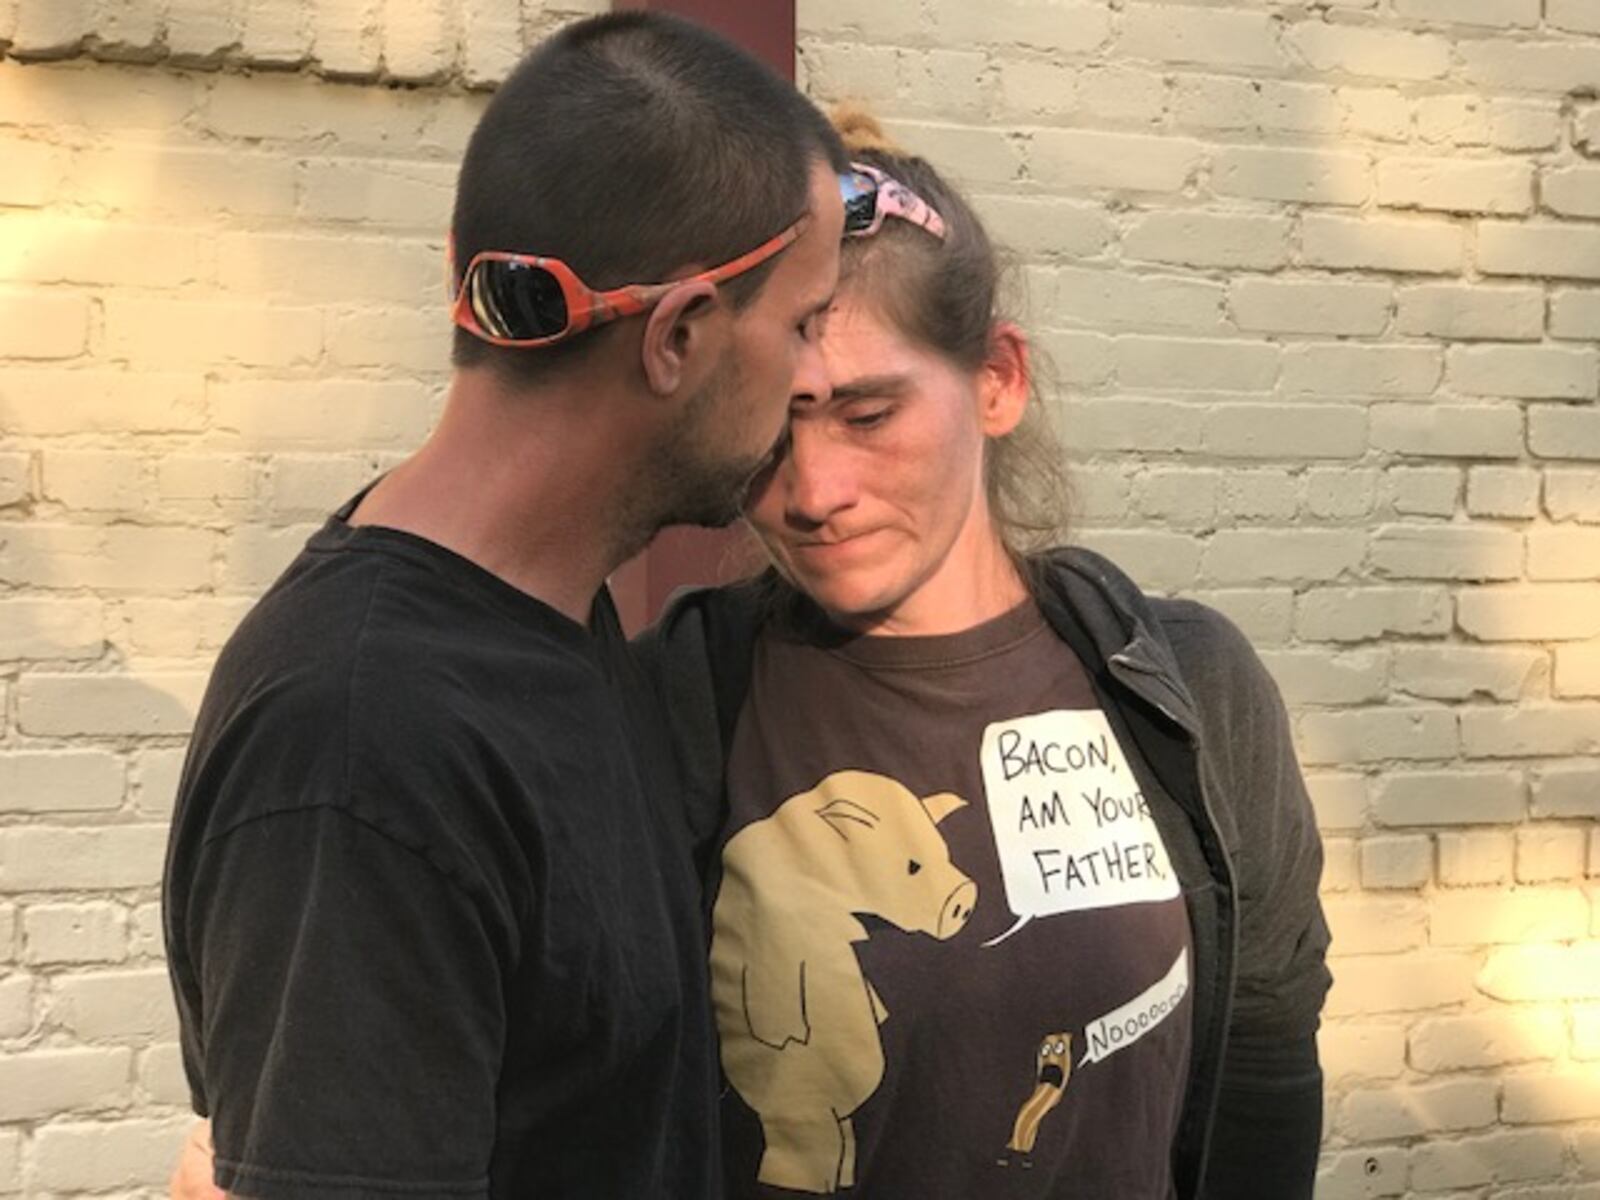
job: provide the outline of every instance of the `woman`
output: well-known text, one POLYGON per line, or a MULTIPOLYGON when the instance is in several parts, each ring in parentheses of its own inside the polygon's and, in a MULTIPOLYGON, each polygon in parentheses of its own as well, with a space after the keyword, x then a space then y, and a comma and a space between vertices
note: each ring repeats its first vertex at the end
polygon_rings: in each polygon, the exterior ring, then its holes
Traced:
POLYGON ((1325 989, 1327 932, 1316 896, 1322 854, 1278 694, 1253 652, 1226 619, 1195 603, 1148 598, 1110 563, 1086 551, 1033 548, 1055 521, 1050 446, 1040 439, 1025 335, 999 315, 996 255, 970 207, 929 165, 889 147, 872 119, 856 114, 840 124, 862 165, 840 292, 823 336, 833 395, 795 402, 787 444, 753 488, 747 516, 775 565, 759 583, 686 596, 647 641, 683 750, 713 921, 712 970, 725 1074, 726 1182, 734 1198, 846 1192, 868 1197, 1195 1197, 1310 1197, 1320 1132, 1321 1082, 1314 1037, 1325 989))

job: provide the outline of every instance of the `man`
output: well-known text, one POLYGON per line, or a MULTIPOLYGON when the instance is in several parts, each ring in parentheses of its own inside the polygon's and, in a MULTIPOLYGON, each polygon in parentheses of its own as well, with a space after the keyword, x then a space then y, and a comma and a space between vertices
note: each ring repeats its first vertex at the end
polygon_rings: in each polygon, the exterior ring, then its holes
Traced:
POLYGON ((202 709, 179 793, 166 879, 167 940, 195 1106, 212 1120, 217 1187, 261 1200, 384 1197, 703 1197, 717 1192, 716 1075, 697 884, 655 711, 622 641, 603 579, 666 523, 726 523, 779 435, 791 396, 827 393, 813 332, 837 279, 842 151, 827 124, 794 90, 722 40, 678 21, 632 12, 569 25, 524 62, 495 96, 466 151, 453 223, 458 367, 439 427, 416 454, 330 519, 247 618, 222 654, 202 709))

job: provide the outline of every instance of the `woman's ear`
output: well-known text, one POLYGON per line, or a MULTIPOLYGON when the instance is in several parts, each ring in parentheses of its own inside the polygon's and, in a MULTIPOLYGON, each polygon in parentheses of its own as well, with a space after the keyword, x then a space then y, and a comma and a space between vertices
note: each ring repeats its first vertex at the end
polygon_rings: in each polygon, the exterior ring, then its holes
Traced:
MULTIPOLYGON (((686 379, 693 380, 705 371, 700 361, 712 348, 712 330, 705 319, 718 310, 716 285, 702 280, 689 281, 669 291, 649 312, 641 342, 641 365, 651 391, 662 396, 673 395, 683 387, 686 379)), ((717 353, 712 353, 707 362, 714 361, 717 353)))
POLYGON ((986 437, 999 438, 1011 433, 1021 421, 1030 398, 1032 385, 1029 346, 1026 335, 1013 323, 1004 321, 996 324, 991 334, 989 354, 981 370, 979 393, 981 430, 986 437))

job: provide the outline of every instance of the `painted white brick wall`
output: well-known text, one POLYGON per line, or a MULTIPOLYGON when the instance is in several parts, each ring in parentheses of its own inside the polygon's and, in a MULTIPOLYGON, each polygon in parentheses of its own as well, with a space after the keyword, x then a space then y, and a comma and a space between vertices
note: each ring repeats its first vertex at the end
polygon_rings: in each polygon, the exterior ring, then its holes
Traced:
MULTIPOLYGON (((1153 586, 1217 604, 1255 639, 1288 698, 1326 842, 1337 981, 1324 1030, 1329 1129, 1319 1197, 1600 1198, 1600 386, 1600 5, 1593 0, 882 0, 800 0, 800 80, 819 99, 867 99, 901 138, 964 182, 1025 267, 1026 319, 1060 379, 1052 403, 1078 472, 1077 532, 1153 586)), ((0 0, 0 808, 0 1196, 157 1196, 186 1117, 161 958, 156 886, 184 737, 217 646, 325 510, 421 438, 438 409, 448 343, 438 289, 454 166, 486 94, 529 41, 603 0, 0 0)))

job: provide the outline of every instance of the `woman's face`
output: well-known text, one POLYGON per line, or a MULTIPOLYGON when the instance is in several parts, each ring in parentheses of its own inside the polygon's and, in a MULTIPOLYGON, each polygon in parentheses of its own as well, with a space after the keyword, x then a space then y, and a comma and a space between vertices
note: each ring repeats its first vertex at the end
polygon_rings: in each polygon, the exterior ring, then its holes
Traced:
POLYGON ((904 337, 870 307, 845 292, 828 315, 821 345, 832 395, 798 398, 791 407, 787 447, 752 488, 747 518, 782 571, 840 624, 859 631, 904 634, 946 632, 966 627, 960 597, 987 572, 1010 569, 990 518, 982 475, 986 438, 1008 433, 1020 418, 1027 394, 1025 345, 1016 331, 1002 326, 994 361, 971 373, 904 337))

